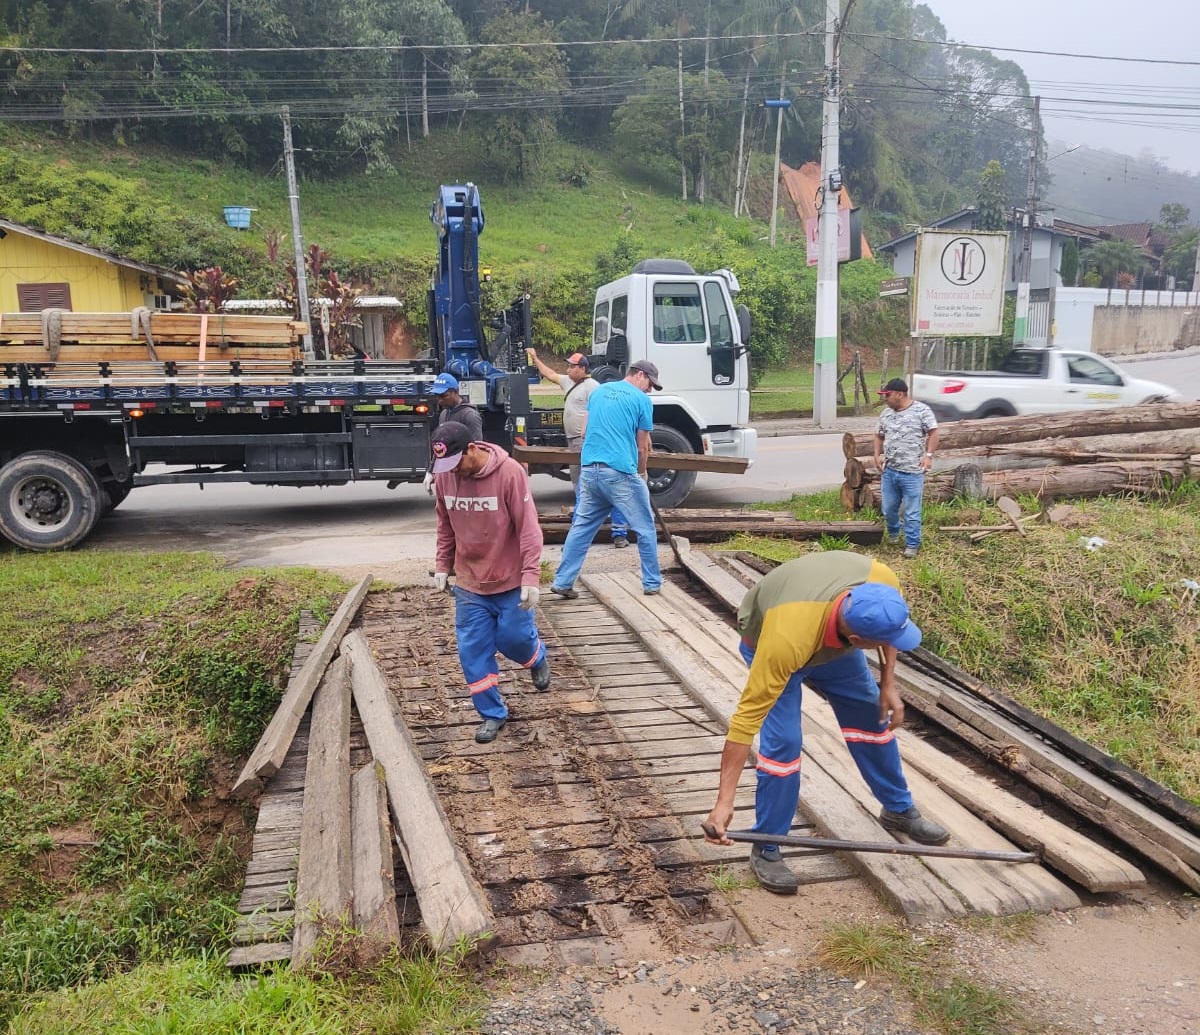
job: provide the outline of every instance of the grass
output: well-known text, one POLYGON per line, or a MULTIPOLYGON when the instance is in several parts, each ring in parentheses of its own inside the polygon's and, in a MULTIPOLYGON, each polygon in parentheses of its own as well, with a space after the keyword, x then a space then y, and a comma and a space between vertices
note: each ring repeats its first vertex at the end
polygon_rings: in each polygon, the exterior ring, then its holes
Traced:
MULTIPOLYGON (((1186 486, 1165 500, 1105 499, 1078 501, 1068 526, 1031 526, 1028 539, 1000 534, 971 545, 959 534, 936 532, 940 524, 1001 524, 1000 512, 989 505, 927 504, 924 511, 925 536, 919 559, 906 562, 894 546, 871 550, 896 569, 925 638, 924 646, 1196 804, 1200 802, 1200 604, 1182 582, 1200 573, 1200 487, 1186 486), (1083 546, 1094 535, 1109 543, 1093 553, 1083 546)), ((803 520, 835 520, 847 518, 834 491, 777 504, 803 520)), ((738 536, 730 544, 778 562, 837 543, 808 544, 738 536)), ((1036 509, 1035 500, 1022 500, 1026 513, 1036 509)))
POLYGON ((1041 1030, 1034 1018, 1026 1016, 1019 1003, 995 989, 958 973, 948 960, 940 939, 922 938, 908 930, 891 925, 839 924, 830 927, 821 941, 821 960, 841 973, 869 978, 880 976, 889 978, 903 988, 913 1003, 915 1017, 923 1029, 948 1035, 1032 1035, 1041 1030))
POLYGON ((715 890, 727 894, 740 890, 758 887, 758 882, 750 875, 724 865, 720 865, 709 872, 709 877, 715 890))

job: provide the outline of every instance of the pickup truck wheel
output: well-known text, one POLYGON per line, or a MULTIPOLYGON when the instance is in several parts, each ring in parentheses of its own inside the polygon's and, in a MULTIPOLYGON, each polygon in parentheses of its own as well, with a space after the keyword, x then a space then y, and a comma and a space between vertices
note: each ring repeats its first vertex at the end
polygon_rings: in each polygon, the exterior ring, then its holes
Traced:
MULTIPOLYGON (((696 480, 696 472, 692 470, 649 469, 648 484, 655 506, 668 509, 680 505, 690 493, 696 480)), ((656 452, 694 453, 691 443, 679 432, 672 428, 655 426, 651 433, 652 450, 656 452)))
POLYGON ((68 549, 82 541, 92 529, 101 511, 103 497, 98 483, 89 469, 69 455, 52 452, 29 452, 16 457, 0 469, 0 532, 17 546, 36 551, 68 549))

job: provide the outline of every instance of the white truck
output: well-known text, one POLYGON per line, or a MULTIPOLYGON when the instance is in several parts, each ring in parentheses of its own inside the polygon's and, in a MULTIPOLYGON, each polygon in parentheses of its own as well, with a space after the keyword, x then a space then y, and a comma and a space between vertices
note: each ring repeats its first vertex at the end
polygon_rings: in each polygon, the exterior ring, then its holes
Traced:
POLYGON ((1035 413, 1048 413, 1182 400, 1181 394, 1165 384, 1131 377, 1108 359, 1088 352, 1062 350, 1052 348, 1016 348, 1006 355, 997 371, 925 372, 914 374, 911 395, 930 406, 939 422, 1035 413))

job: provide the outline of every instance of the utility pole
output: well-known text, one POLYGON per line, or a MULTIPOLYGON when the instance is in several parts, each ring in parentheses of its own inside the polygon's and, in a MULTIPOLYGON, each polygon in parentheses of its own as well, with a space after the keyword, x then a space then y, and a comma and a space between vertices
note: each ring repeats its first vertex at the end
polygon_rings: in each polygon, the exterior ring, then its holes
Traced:
MULTIPOLYGON (((295 171, 289 107, 285 105, 281 111, 284 135, 284 153, 294 248, 294 258, 296 270, 297 297, 301 318, 308 326, 311 322, 311 312, 309 304, 307 279, 300 219, 298 189, 295 171)), ((308 360, 315 359, 312 334, 310 328, 303 336, 304 357, 308 360)))
POLYGON ((768 99, 763 102, 764 107, 777 109, 777 128, 774 154, 772 200, 770 220, 769 243, 770 247, 774 248, 776 241, 779 187, 781 143, 782 120, 784 110, 790 107, 791 101, 782 97, 775 99, 768 99))
POLYGON ((1028 318, 1031 288, 1032 250, 1033 236, 1036 213, 1037 170, 1040 133, 1040 96, 1035 96, 1032 117, 1032 136, 1027 176, 1027 189, 1026 208, 1022 231, 1022 250, 1019 280, 1018 284, 1014 325, 1014 345, 1025 344, 1028 338, 1028 318))
MULTIPOLYGON (((821 206, 818 218, 818 248, 814 365, 814 422, 820 428, 833 428, 837 416, 836 379, 838 352, 838 221, 842 176, 840 168, 839 143, 840 74, 839 67, 840 38, 844 23, 840 14, 840 0, 826 0, 825 49, 825 78, 822 114, 821 206)), ((847 16, 854 1, 848 0, 847 16)))

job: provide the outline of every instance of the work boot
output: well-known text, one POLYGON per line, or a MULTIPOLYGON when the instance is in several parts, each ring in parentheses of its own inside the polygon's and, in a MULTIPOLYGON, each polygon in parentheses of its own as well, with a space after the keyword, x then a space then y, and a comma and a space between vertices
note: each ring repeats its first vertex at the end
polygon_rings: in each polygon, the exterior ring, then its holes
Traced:
POLYGON ((908 559, 915 559, 918 555, 918 548, 914 546, 906 546, 902 552, 902 557, 908 559))
POLYGON ((574 599, 578 598, 579 592, 569 587, 560 587, 552 585, 550 588, 550 592, 565 599, 574 599))
POLYGON ((751 850, 750 861, 751 869, 759 884, 767 891, 782 895, 795 895, 798 889, 798 878, 782 858, 778 847, 765 848, 756 844, 751 850))
POLYGON ((648 596, 659 595, 661 591, 660 587, 644 587, 643 594, 648 596))
POLYGON ((891 831, 904 833, 918 843, 930 845, 941 845, 948 841, 950 836, 949 832, 935 822, 923 817, 915 805, 903 812, 893 812, 886 809, 882 810, 879 819, 882 826, 891 831))
POLYGON ((544 656, 541 662, 531 668, 531 673, 532 681, 534 688, 540 691, 544 691, 548 689, 551 681, 551 673, 548 656, 544 656))
POLYGON ((474 736, 475 741, 482 744, 491 742, 495 740, 501 728, 505 725, 506 719, 485 718, 477 729, 474 736))
POLYGON ((628 547, 629 543, 628 537, 624 536, 618 536, 613 538, 612 542, 615 549, 622 549, 628 547))
POLYGON ((885 532, 883 542, 888 545, 898 545, 900 542, 900 537, 899 533, 894 534, 885 532))

